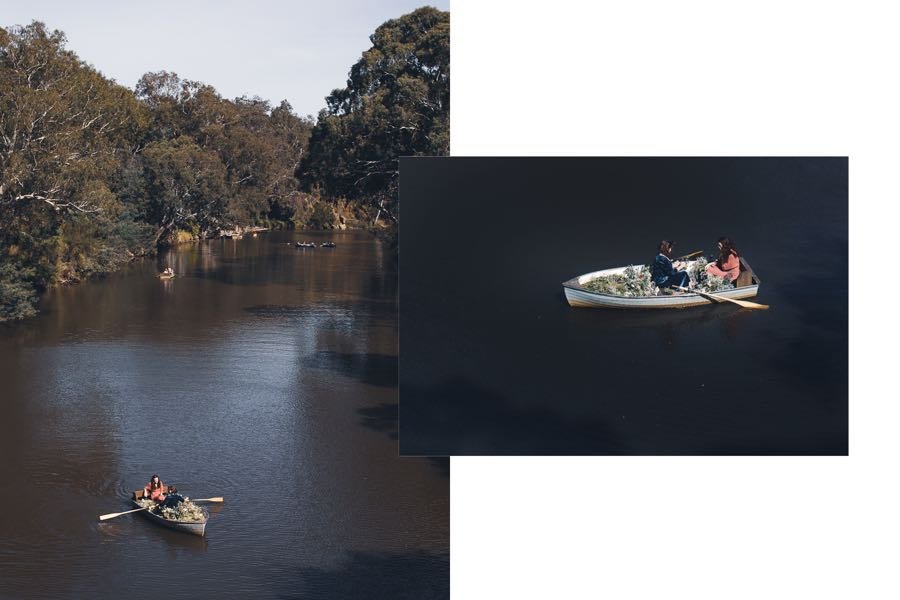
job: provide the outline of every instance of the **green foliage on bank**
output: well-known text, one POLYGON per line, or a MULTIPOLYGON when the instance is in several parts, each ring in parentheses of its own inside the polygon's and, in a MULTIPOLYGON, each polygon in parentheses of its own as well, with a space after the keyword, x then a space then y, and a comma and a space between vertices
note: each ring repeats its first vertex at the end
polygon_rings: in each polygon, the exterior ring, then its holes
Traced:
POLYGON ((0 322, 25 318, 37 314, 34 306, 36 299, 35 287, 32 283, 34 275, 33 270, 23 270, 15 263, 11 261, 0 264, 0 322))

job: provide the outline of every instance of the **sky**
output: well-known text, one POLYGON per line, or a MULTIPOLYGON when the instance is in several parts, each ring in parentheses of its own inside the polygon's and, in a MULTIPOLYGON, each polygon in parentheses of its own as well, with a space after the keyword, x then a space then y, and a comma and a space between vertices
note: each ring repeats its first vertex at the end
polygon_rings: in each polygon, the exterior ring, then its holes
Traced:
POLYGON ((380 24, 428 4, 449 11, 449 0, 324 0, 314 1, 258 0, 254 2, 172 0, 138 3, 91 0, 79 1, 3 0, 0 26, 24 25, 36 19, 67 34, 69 49, 110 78, 131 89, 145 72, 165 70, 177 73, 181 78, 196 80, 212 85, 225 98, 256 95, 275 104, 286 98, 299 115, 316 115, 325 105, 325 97, 335 88, 344 87, 350 68, 370 45, 369 37, 380 24))

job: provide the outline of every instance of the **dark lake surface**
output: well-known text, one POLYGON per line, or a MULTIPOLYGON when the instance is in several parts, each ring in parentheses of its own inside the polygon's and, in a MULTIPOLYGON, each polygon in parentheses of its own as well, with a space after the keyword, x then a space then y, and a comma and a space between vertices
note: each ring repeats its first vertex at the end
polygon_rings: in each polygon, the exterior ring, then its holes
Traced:
POLYGON ((848 453, 848 162, 843 158, 411 158, 401 160, 401 199, 404 209, 400 240, 400 434, 401 454, 842 454, 848 453), (675 239, 677 255, 703 249, 712 256, 717 237, 730 236, 762 281, 757 301, 772 306, 769 311, 749 311, 730 305, 656 311, 624 311, 570 308, 563 295, 561 281, 600 269, 651 262, 660 239, 675 239))
POLYGON ((53 290, 42 302, 41 316, 0 330, 0 598, 64 598, 162 596, 168 598, 445 598, 449 596, 449 460, 397 457, 397 269, 371 234, 349 233, 277 233, 184 246, 157 259, 143 261, 105 279, 53 290), (212 506, 206 539, 167 530, 133 514, 98 523, 98 514, 128 510, 127 498, 155 472, 193 498, 225 496, 225 504, 212 506), (338 242, 335 249, 300 250, 288 244, 299 239, 338 242), (158 281, 154 273, 171 265, 178 276, 172 281, 158 281))

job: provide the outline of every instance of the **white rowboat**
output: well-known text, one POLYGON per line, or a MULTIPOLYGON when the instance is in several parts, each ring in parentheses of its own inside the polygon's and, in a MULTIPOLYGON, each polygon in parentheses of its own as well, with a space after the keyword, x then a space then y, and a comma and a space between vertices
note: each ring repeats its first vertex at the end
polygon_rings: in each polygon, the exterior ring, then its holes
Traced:
MULTIPOLYGON (((145 510, 138 513, 144 516, 159 525, 172 529, 199 536, 204 536, 205 532, 205 527, 208 520, 208 515, 204 509, 205 518, 201 521, 176 521, 167 519, 155 512, 149 510, 145 510)), ((132 500, 132 505, 136 508, 141 508, 144 506, 138 500, 143 492, 143 490, 139 490, 134 493, 132 500)))
MULTIPOLYGON (((713 304, 718 302, 695 293, 676 293, 669 295, 628 297, 591 291, 582 286, 599 277, 625 273, 626 266, 588 273, 563 282, 564 293, 570 306, 586 308, 656 309, 661 308, 682 308, 713 304)), ((737 281, 737 286, 732 289, 715 292, 715 295, 735 299, 744 299, 756 296, 760 282, 755 273, 745 259, 741 257, 741 275, 737 281)))

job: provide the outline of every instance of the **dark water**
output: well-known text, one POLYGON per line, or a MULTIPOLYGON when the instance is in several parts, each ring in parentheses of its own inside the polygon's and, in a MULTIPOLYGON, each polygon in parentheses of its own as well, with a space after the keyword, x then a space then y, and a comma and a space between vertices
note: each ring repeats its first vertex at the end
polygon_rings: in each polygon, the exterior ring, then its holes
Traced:
POLYGON ((192 245, 102 280, 52 291, 35 320, 0 329, 0 453, 0 598, 121 597, 154 589, 166 598, 446 598, 449 590, 449 461, 397 458, 397 396, 396 271, 371 236, 359 233, 304 235, 269 233, 256 238, 192 245), (99 514, 127 510, 127 499, 154 471, 192 497, 224 496, 227 503, 212 508, 205 539, 167 530, 133 514, 100 523, 99 514), (337 249, 297 250, 286 243, 298 238, 336 239, 337 249), (153 273, 170 264, 179 276, 170 282, 157 281, 153 273))
POLYGON ((401 161, 401 199, 405 210, 401 232, 400 443, 403 454, 846 454, 848 450, 848 291, 847 159, 539 159, 438 158, 401 161), (560 282, 587 272, 652 260, 659 238, 675 239, 682 254, 702 249, 711 254, 720 235, 730 236, 762 280, 758 301, 772 306, 770 311, 749 311, 726 305, 664 311, 630 312, 569 308, 560 282))

